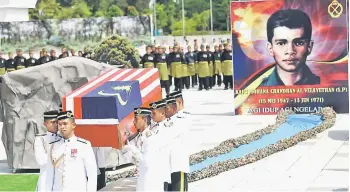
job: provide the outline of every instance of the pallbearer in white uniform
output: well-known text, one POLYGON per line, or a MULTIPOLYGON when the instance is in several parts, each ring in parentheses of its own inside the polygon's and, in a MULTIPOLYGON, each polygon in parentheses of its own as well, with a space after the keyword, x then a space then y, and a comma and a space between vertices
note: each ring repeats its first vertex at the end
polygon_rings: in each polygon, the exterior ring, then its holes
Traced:
POLYGON ((49 156, 50 163, 48 163, 48 175, 52 179, 48 183, 52 186, 51 191, 96 191, 97 187, 97 167, 94 153, 90 142, 74 135, 74 129, 76 126, 74 116, 71 111, 68 111, 59 113, 57 118, 59 130, 63 138, 52 142, 50 147, 49 156))
POLYGON ((176 99, 170 96, 166 98, 166 117, 168 118, 168 122, 175 124, 170 128, 173 136, 178 138, 172 140, 170 152, 170 167, 171 183, 168 189, 170 191, 188 191, 187 175, 189 172, 189 158, 188 153, 186 149, 187 147, 185 144, 185 137, 183 136, 184 132, 187 128, 187 124, 182 121, 178 121, 178 118, 176 117, 177 111, 176 99))
POLYGON ((150 130, 151 126, 151 111, 149 108, 145 108, 141 107, 143 108, 135 108, 134 111, 134 122, 133 120, 134 125, 137 130, 137 132, 135 134, 128 138, 127 144, 130 145, 135 145, 142 153, 142 146, 145 139, 153 135, 154 133, 150 130))
POLYGON ((36 191, 50 191, 51 189, 47 184, 46 180, 47 176, 46 171, 47 173, 48 153, 50 148, 49 147, 49 143, 56 140, 61 138, 57 133, 57 119, 58 111, 48 111, 44 113, 44 121, 43 125, 47 128, 47 132, 43 134, 39 134, 39 130, 35 130, 36 132, 36 136, 34 140, 34 147, 35 157, 38 164, 40 168, 40 173, 39 178, 37 184, 36 191))
POLYGON ((167 122, 167 120, 165 112, 166 101, 162 99, 162 100, 156 102, 150 103, 150 107, 152 114, 152 118, 153 124, 150 130, 156 134, 160 131, 163 131, 163 129, 167 122))
POLYGON ((155 134, 150 130, 151 122, 151 110, 148 108, 135 108, 134 111, 134 122, 133 120, 134 125, 137 130, 137 132, 129 137, 128 138, 126 142, 126 146, 124 146, 122 150, 123 156, 126 162, 130 162, 136 165, 138 171, 141 159, 141 158, 143 154, 143 144, 146 139, 150 137, 155 134))
POLYGON ((186 117, 190 116, 190 113, 185 111, 184 110, 184 101, 183 96, 181 91, 178 91, 174 92, 168 95, 175 98, 176 100, 177 110, 177 114, 175 115, 176 117, 182 119, 180 118, 185 118, 186 120, 186 117))
POLYGON ((165 109, 166 105, 166 100, 161 100, 156 102, 150 103, 150 107, 152 112, 152 119, 154 123, 154 124, 151 130, 158 136, 161 137, 157 142, 159 142, 158 147, 162 147, 163 148, 160 152, 159 158, 163 157, 164 159, 162 160, 164 173, 163 179, 164 183, 164 191, 168 191, 169 186, 171 182, 170 171, 170 169, 169 148, 166 149, 164 148, 170 146, 169 143, 170 141, 171 143, 171 139, 168 140, 167 138, 172 137, 170 128, 173 124, 173 123, 169 121, 166 117, 165 109), (163 147, 165 143, 165 147, 163 147))

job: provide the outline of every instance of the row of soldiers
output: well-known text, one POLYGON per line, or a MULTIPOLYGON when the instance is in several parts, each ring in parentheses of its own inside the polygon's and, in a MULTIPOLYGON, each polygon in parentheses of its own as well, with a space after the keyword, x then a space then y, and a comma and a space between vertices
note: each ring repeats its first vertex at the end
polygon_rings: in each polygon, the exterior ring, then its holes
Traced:
MULTIPOLYGON (((185 120, 188 114, 183 111, 184 105, 181 91, 170 94, 166 99, 151 103, 149 108, 136 108, 134 111, 134 125, 138 132, 128 138, 126 144, 122 149, 125 158, 136 165, 138 177, 137 182, 137 191, 187 191, 188 187, 187 178, 189 171, 189 154, 186 150, 186 141, 183 136, 184 131, 186 127, 185 120)), ((105 186, 105 172, 100 170, 97 161, 99 158, 96 153, 90 142, 74 135, 74 130, 76 126, 74 116, 71 111, 60 112, 56 111, 49 111, 44 113, 44 125, 48 130, 45 134, 37 134, 34 141, 35 158, 40 166, 40 176, 37 185, 36 191, 95 191, 100 189, 105 186)))
POLYGON ((135 117, 134 124, 138 132, 128 137, 127 144, 122 150, 126 157, 136 165, 136 170, 138 177, 136 191, 188 191, 187 175, 190 171, 189 158, 189 154, 186 137, 185 137, 188 126, 186 122, 189 118, 189 113, 184 111, 184 101, 181 92, 173 92, 164 99, 151 103, 149 108, 141 108, 135 109, 135 117))
POLYGON ((196 45, 193 52, 191 46, 187 47, 188 52, 184 53, 183 49, 177 45, 169 47, 169 54, 165 54, 166 47, 162 46, 154 47, 153 51, 151 46, 146 46, 146 53, 141 60, 141 64, 143 68, 158 68, 160 75, 161 85, 166 91, 168 95, 174 78, 175 91, 181 90, 185 88, 189 88, 191 83, 193 87, 199 83, 199 90, 205 89, 208 90, 216 85, 221 86, 223 75, 223 82, 225 86, 225 91, 229 88, 233 89, 233 69, 231 45, 228 42, 223 45, 214 45, 215 52, 210 52, 210 46, 201 45, 199 51, 196 45))
POLYGON ((8 52, 8 59, 5 59, 3 53, 0 53, 0 75, 2 75, 8 72, 25 68, 39 65, 47 63, 58 59, 67 57, 72 56, 77 56, 88 58, 92 57, 91 56, 91 55, 87 48, 84 49, 84 53, 81 51, 79 51, 78 56, 75 52, 72 48, 69 53, 66 48, 61 48, 61 53, 57 58, 56 51, 52 49, 48 54, 48 52, 45 48, 40 51, 40 55, 39 59, 35 59, 33 51, 29 50, 29 57, 27 58, 26 59, 23 55, 23 50, 21 49, 17 49, 16 52, 16 56, 14 57, 12 52, 8 52))

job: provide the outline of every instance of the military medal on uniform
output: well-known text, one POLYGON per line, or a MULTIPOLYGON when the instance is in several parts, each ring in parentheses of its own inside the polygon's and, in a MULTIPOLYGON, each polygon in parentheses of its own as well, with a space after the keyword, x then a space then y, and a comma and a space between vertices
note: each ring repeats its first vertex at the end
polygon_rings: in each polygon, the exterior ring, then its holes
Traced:
POLYGON ((71 149, 71 158, 72 158, 76 159, 77 157, 77 153, 78 153, 77 149, 71 149))

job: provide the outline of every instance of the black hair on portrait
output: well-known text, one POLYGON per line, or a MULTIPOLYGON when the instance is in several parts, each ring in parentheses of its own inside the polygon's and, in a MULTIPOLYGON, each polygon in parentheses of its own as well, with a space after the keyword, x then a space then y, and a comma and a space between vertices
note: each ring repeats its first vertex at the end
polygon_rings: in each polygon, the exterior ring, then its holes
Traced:
POLYGON ((312 26, 311 21, 308 15, 304 12, 298 9, 286 9, 284 10, 279 10, 272 14, 269 18, 267 22, 267 32, 268 42, 272 43, 272 39, 274 35, 274 29, 278 27, 286 27, 292 29, 300 28, 304 28, 304 38, 310 41, 311 40, 312 30, 312 26))

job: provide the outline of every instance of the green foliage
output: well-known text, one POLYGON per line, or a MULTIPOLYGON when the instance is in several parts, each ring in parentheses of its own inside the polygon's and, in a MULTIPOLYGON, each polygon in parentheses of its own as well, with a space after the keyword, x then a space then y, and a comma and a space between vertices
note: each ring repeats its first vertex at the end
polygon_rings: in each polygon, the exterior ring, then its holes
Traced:
POLYGON ((97 60, 107 54, 107 60, 109 64, 116 65, 122 65, 122 64, 135 67, 138 67, 139 59, 140 58, 137 51, 131 43, 127 38, 116 35, 114 35, 109 38, 104 40, 100 45, 96 46, 94 50, 95 54, 95 59, 97 60))
MULTIPOLYGON (((45 19, 61 19, 95 17, 113 17, 125 15, 126 16, 153 15, 153 8, 149 8, 149 4, 150 0, 69 0, 41 0, 38 4, 36 9, 30 9, 29 14, 31 19, 36 19, 40 20, 45 19)), ((163 33, 175 35, 182 34, 182 7, 181 0, 156 0, 157 29, 163 29, 163 33)), ((210 7, 209 0, 184 0, 184 6, 186 21, 186 35, 196 31, 199 33, 210 30, 210 7)), ((229 31, 230 25, 229 19, 230 17, 230 0, 212 0, 213 8, 213 18, 214 30, 221 31, 229 31)))
POLYGON ((109 17, 116 17, 123 16, 124 14, 122 10, 116 5, 112 5, 108 10, 107 15, 109 17))
POLYGON ((156 12, 157 24, 157 28, 159 29, 164 27, 167 26, 168 22, 167 13, 166 15, 165 9, 165 5, 161 4, 156 4, 156 12))
POLYGON ((129 6, 127 9, 127 15, 130 16, 138 16, 139 14, 138 9, 137 11, 136 7, 132 6, 129 6))

